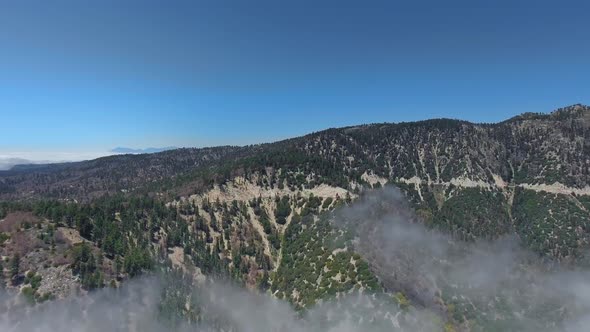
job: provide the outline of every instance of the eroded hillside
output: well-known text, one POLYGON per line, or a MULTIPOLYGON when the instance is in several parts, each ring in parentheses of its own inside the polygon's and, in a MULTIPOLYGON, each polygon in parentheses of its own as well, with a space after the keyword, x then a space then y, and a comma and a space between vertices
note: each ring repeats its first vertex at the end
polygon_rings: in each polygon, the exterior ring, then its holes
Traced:
MULTIPOLYGON (((188 288, 212 278, 222 278, 285 300, 304 312, 326 301, 360 294, 394 301, 395 311, 384 311, 384 317, 409 307, 430 309, 447 328, 467 331, 488 330, 525 323, 523 319, 538 319, 542 329, 567 319, 573 312, 564 312, 565 302, 543 293, 545 308, 528 302, 527 297, 542 288, 526 288, 521 299, 475 287, 473 280, 456 281, 452 270, 464 268, 474 242, 511 238, 527 251, 525 263, 509 261, 510 274, 498 278, 510 291, 524 288, 514 280, 551 270, 551 265, 583 266, 590 240, 589 107, 576 105, 547 114, 527 114, 496 124, 474 124, 453 120, 432 120, 414 123, 378 124, 328 130, 272 144, 239 148, 183 149, 150 155, 106 157, 93 161, 0 173, 0 250, 3 256, 4 282, 10 290, 18 290, 35 302, 107 286, 116 287, 128 279, 151 269, 175 271, 187 279, 188 288), (375 206, 365 203, 373 190, 383 187, 397 187, 402 194, 387 199, 375 206), (382 226, 383 219, 408 222, 424 228, 417 232, 382 226), (383 238, 383 234, 405 234, 419 245, 394 236, 383 238), (454 254, 438 257, 439 248, 454 254), (433 237, 419 235, 429 232, 440 234, 433 237), (17 268, 12 267, 16 256, 19 262, 17 268)), ((198 321, 199 309, 186 304, 177 290, 169 290, 163 312, 179 312, 198 321)))

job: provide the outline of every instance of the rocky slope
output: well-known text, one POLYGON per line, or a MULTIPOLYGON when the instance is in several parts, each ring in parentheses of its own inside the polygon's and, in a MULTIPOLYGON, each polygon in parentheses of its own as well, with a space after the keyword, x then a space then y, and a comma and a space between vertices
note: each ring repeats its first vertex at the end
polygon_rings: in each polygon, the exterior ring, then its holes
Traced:
MULTIPOLYGON (((590 107, 576 105, 545 114, 525 114, 497 124, 477 124, 447 119, 395 124, 376 124, 328 130, 276 143, 256 146, 174 150, 151 155, 109 157, 86 162, 0 172, 0 226, 22 221, 19 216, 33 218, 35 226, 3 229, 0 247, 5 258, 4 278, 9 287, 21 287, 28 273, 27 286, 37 273, 43 281, 58 274, 69 286, 90 289, 122 281, 156 265, 179 271, 196 281, 213 276, 229 279, 289 301, 300 310, 310 309, 320 300, 357 293, 393 295, 397 309, 413 306, 429 308, 441 316, 449 329, 476 330, 478 326, 496 327, 539 315, 540 307, 519 305, 519 317, 508 314, 512 308, 487 292, 474 296, 459 292, 451 274, 430 274, 463 265, 469 243, 513 236, 536 255, 526 270, 545 269, 543 261, 576 266, 583 264, 590 239, 590 107), (381 239, 383 217, 375 213, 383 208, 387 218, 421 225, 443 237, 419 237, 421 242, 434 242, 454 255, 439 257, 433 248, 389 247, 388 243, 404 242, 381 239), (403 197, 387 198, 392 207, 368 206, 362 201, 372 189, 393 185, 401 190, 403 197), (18 250, 22 265, 13 277, 9 264, 18 250), (36 243, 35 238, 50 242, 22 249, 18 243, 36 243), (411 257, 417 253, 428 259, 417 266, 411 257), (427 271, 432 278, 420 278, 420 271, 427 271), (40 269, 40 261, 52 262, 40 269), (445 245, 456 240, 464 245, 445 245), (364 205, 348 211, 359 202, 364 205)), ((65 292, 46 287, 33 288, 36 299, 43 299, 46 291, 54 296, 65 296, 65 292)), ((548 324, 564 318, 556 314, 548 324)), ((501 281, 512 285, 513 277, 501 281)), ((385 228, 390 233, 402 232, 385 228)))

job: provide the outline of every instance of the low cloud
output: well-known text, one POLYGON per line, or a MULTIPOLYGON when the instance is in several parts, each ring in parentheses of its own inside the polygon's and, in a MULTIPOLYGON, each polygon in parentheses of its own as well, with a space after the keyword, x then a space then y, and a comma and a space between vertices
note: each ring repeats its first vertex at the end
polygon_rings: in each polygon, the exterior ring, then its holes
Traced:
POLYGON ((585 323, 590 321, 590 271, 584 268, 571 266, 562 266, 539 256, 524 247, 516 235, 503 237, 493 240, 482 240, 466 243, 455 239, 449 235, 427 227, 416 216, 402 193, 393 187, 365 194, 357 203, 338 211, 335 220, 337 225, 353 231, 356 236, 356 249, 370 264, 386 287, 393 291, 402 291, 423 306, 434 310, 453 307, 451 311, 443 311, 443 315, 454 316, 455 320, 476 321, 498 328, 522 331, 553 331, 558 330, 574 332, 586 331, 585 323))
POLYGON ((459 242, 447 235, 423 226, 415 216, 400 192, 394 189, 385 189, 367 195, 354 204, 339 211, 334 217, 337 227, 345 227, 356 235, 355 248, 367 260, 390 291, 404 293, 414 302, 412 307, 402 309, 390 295, 353 293, 320 303, 303 313, 295 311, 289 303, 264 294, 259 294, 219 281, 209 281, 200 286, 189 283, 186 287, 175 290, 176 286, 186 282, 152 277, 128 281, 119 289, 104 289, 83 296, 46 303, 33 307, 26 305, 23 298, 0 294, 0 331, 145 331, 149 332, 170 331, 287 331, 370 332, 385 331, 440 332, 449 319, 461 320, 461 307, 470 307, 474 313, 461 324, 466 327, 477 322, 485 325, 484 330, 498 330, 548 332, 552 331, 583 332, 590 323, 590 271, 556 266, 543 261, 535 254, 523 248, 516 237, 506 237, 492 241, 484 240, 472 243, 459 242), (179 310, 199 315, 194 324, 180 323, 172 324, 161 316, 162 295, 167 292, 176 296, 172 302, 179 310))
POLYGON ((31 161, 26 159, 18 158, 0 158, 0 171, 3 170, 8 170, 12 168, 12 167, 16 165, 29 164, 34 163, 31 161))
POLYGON ((183 281, 152 277, 132 280, 126 283, 119 289, 102 289, 90 294, 33 306, 27 305, 23 297, 0 294, 0 330, 8 332, 24 331, 63 332, 125 331, 150 332, 175 331, 241 331, 245 332, 282 331, 287 332, 326 331, 330 332, 393 331, 431 332, 440 330, 442 326, 422 311, 414 310, 403 312, 390 302, 360 294, 321 304, 304 314, 296 312, 288 303, 263 294, 254 293, 227 283, 216 281, 193 287, 191 294, 181 293, 179 310, 186 310, 196 304, 202 320, 193 324, 185 323, 176 324, 163 318, 160 311, 163 291, 168 286, 163 282, 181 282, 183 281))

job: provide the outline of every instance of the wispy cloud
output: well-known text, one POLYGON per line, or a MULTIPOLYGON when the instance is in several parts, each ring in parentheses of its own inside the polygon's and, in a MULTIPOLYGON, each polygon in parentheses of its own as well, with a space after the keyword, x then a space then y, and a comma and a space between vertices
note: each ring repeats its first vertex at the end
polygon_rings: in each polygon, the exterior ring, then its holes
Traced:
MULTIPOLYGON (((387 285, 397 284, 392 290, 408 290, 413 299, 421 296, 428 304, 428 294, 449 293, 446 304, 465 302, 475 316, 491 330, 530 331, 540 332, 553 331, 579 332, 586 331, 590 318, 590 272, 586 269, 570 269, 564 266, 551 268, 536 260, 534 254, 519 246, 517 239, 509 238, 471 243, 462 243, 447 235, 414 222, 401 193, 397 191, 382 190, 364 198, 335 216, 338 227, 349 227, 358 234, 356 248, 375 267, 382 266, 380 278, 387 285)), ((147 278, 125 282, 121 289, 103 289, 90 294, 30 307, 25 304, 23 298, 0 292, 0 330, 5 331, 162 331, 218 331, 353 332, 410 331, 436 332, 444 330, 446 314, 464 315, 455 304, 452 312, 441 312, 440 301, 425 306, 417 305, 403 309, 388 296, 380 297, 376 294, 353 293, 322 302, 305 312, 297 312, 288 303, 265 294, 259 294, 219 281, 209 280, 199 285, 187 279, 169 279, 147 278), (180 324, 173 329, 158 315, 163 294, 172 294, 171 308, 199 314, 203 321, 194 326, 180 324), (187 292, 179 292, 176 288, 185 282, 187 292)))

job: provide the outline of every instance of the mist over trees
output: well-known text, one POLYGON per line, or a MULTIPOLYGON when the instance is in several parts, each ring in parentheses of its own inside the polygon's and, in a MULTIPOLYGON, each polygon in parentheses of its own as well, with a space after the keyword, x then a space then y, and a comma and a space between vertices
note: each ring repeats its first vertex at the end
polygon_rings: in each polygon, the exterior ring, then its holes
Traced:
MULTIPOLYGON (((326 130, 299 138, 264 145, 202 149, 181 149, 148 156, 118 156, 70 165, 49 166, 0 175, 0 236, 0 253, 4 256, 2 284, 11 292, 16 291, 26 298, 27 310, 45 310, 47 300, 66 297, 69 285, 88 298, 110 296, 142 276, 155 274, 165 280, 149 303, 165 328, 199 324, 219 331, 228 321, 225 313, 206 311, 202 293, 191 292, 199 285, 242 287, 262 294, 260 301, 286 307, 286 317, 296 316, 294 328, 327 330, 339 319, 347 321, 341 328, 352 330, 451 331, 550 330, 580 331, 588 305, 585 290, 587 245, 590 241, 590 201, 584 186, 587 182, 585 108, 576 106, 545 115, 525 115, 497 124, 476 124, 452 120, 431 120, 417 123, 379 124, 326 130), (205 321, 208 312, 219 320, 205 321)), ((11 297, 7 304, 22 301, 11 297)), ((84 326, 79 320, 71 326, 84 326)))

